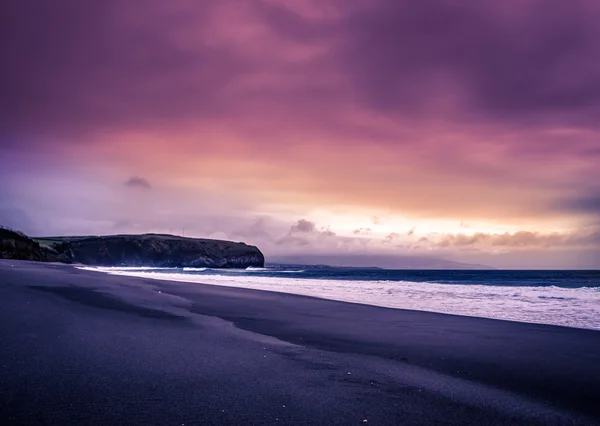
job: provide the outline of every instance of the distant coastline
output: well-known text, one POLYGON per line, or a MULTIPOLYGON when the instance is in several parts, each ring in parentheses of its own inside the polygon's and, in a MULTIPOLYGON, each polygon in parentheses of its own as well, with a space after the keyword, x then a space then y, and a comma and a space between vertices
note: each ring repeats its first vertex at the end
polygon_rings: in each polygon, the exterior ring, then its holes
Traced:
MULTIPOLYGON (((67 263, 78 263, 97 266, 133 266, 234 268, 263 267, 265 263, 265 256, 258 247, 239 242, 188 237, 166 234, 126 234, 95 236, 56 236, 30 237, 21 232, 0 227, 0 258, 67 263)), ((344 255, 305 254, 292 256, 273 256, 268 260, 270 264, 306 265, 328 267, 436 270, 491 270, 495 268, 485 265, 464 263, 426 256, 386 255, 388 256, 366 254, 344 255)))

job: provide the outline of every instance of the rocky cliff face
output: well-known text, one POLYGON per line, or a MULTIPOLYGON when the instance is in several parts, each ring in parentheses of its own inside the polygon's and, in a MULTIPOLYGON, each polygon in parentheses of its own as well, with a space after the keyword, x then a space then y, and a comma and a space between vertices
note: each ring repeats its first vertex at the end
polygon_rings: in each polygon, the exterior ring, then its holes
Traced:
POLYGON ((170 235, 150 234, 143 235, 123 235, 73 238, 63 237, 61 242, 55 243, 52 247, 60 254, 65 256, 73 262, 91 265, 106 266, 136 266, 233 268, 260 267, 264 266, 264 256, 257 247, 235 242, 204 239, 185 238, 170 235))
POLYGON ((94 237, 57 237, 32 239, 19 232, 0 228, 0 258, 51 262, 78 263, 101 266, 136 266, 233 268, 264 267, 264 256, 257 247, 237 242, 179 237, 171 235, 150 234, 138 235, 121 235, 94 237))
POLYGON ((0 228, 0 258, 6 259, 23 260, 51 262, 57 262, 70 263, 71 261, 68 257, 47 246, 41 245, 21 232, 9 230, 10 229, 0 228))

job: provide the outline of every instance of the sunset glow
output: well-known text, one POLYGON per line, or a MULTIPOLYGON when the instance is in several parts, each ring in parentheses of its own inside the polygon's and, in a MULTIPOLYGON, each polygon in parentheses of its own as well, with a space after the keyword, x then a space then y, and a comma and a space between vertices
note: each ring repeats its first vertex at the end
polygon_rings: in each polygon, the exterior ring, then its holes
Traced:
POLYGON ((284 254, 341 252, 392 255, 418 254, 507 268, 592 268, 600 266, 600 26, 600 8, 597 1, 550 2, 540 1, 439 2, 435 4, 389 0, 265 1, 149 1, 145 6, 113 0, 86 4, 77 0, 61 0, 57 3, 36 1, 14 2, 0 31, 3 56, 11 59, 3 66, 0 135, 0 223, 36 235, 158 232, 235 239, 258 245, 271 259, 284 254))

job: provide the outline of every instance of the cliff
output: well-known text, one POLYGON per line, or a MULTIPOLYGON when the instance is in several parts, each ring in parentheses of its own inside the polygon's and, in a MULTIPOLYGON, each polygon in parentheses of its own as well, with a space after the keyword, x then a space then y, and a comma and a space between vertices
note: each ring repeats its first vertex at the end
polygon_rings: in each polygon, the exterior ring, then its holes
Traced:
POLYGON ((251 266, 263 267, 265 258, 258 248, 241 243, 235 242, 205 239, 187 238, 170 235, 154 234, 124 235, 89 237, 60 237, 49 239, 54 242, 52 246, 57 252, 65 255, 74 262, 91 265, 106 266, 144 266, 167 267, 201 267, 224 268, 245 268, 251 266))
POLYGON ((20 232, 7 229, 0 227, 0 258, 5 259, 23 260, 38 261, 71 263, 71 259, 67 256, 58 252, 53 248, 43 245, 20 232))
POLYGON ((47 261, 60 261, 68 263, 78 263, 101 266, 136 266, 233 268, 260 267, 264 266, 264 256, 257 247, 235 242, 205 239, 187 238, 170 235, 154 234, 75 237, 52 237, 31 239, 22 234, 13 232, 19 239, 13 236, 9 239, 0 238, 0 257, 15 259, 47 261))

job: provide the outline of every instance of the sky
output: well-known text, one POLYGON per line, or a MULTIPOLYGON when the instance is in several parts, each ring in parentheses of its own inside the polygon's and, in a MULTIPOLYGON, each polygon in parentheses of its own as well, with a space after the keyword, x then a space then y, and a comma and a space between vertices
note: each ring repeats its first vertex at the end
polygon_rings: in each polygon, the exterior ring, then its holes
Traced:
POLYGON ((600 268, 600 25, 600 3, 595 0, 236 0, 146 0, 143 5, 127 0, 6 0, 0 7, 0 214, 0 224, 35 235, 67 235, 159 232, 242 241, 259 246, 269 259, 310 255, 381 258, 423 256, 504 268, 600 268))

